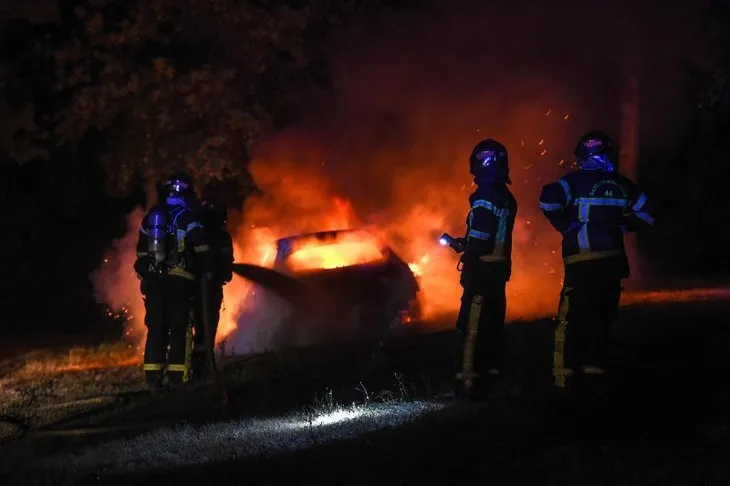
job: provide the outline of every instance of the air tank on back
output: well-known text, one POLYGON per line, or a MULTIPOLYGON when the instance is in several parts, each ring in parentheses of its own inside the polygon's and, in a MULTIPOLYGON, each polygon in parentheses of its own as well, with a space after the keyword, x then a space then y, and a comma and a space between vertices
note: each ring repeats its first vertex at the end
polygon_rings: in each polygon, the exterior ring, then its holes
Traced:
POLYGON ((155 262, 158 265, 166 259, 167 253, 168 219, 167 211, 163 208, 159 206, 151 210, 149 214, 147 226, 148 238, 148 250, 149 254, 154 256, 155 262))

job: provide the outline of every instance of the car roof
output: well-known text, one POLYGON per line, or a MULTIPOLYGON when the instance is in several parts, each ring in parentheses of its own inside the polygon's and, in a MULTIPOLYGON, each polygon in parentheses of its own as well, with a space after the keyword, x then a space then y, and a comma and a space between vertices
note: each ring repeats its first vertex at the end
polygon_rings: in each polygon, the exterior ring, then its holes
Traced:
POLYGON ((353 229, 347 229, 320 231, 287 236, 276 240, 276 246, 277 250, 276 257, 277 262, 284 260, 289 257, 295 243, 310 240, 316 240, 325 241, 331 239, 335 239, 350 234, 362 234, 367 237, 375 239, 383 250, 390 250, 390 248, 376 235, 364 228, 357 228, 353 229))

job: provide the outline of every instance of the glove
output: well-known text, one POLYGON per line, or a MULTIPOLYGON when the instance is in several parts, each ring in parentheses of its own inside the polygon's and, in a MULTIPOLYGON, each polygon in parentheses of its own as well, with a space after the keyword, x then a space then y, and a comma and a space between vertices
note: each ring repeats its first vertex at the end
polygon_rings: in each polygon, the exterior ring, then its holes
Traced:
MULTIPOLYGON (((462 288, 466 289, 471 286, 472 280, 474 273, 474 265, 469 265, 467 264, 462 267, 460 278, 460 284, 462 288)), ((463 257, 460 263, 464 264, 463 263, 463 257)))
POLYGON ((140 279, 143 280, 149 276, 150 276, 150 269, 153 265, 154 261, 152 257, 148 255, 144 256, 138 257, 134 264, 134 269, 140 279))
POLYGON ((465 251, 466 245, 466 238, 460 237, 459 238, 455 238, 455 242, 453 248, 457 253, 461 253, 465 251))

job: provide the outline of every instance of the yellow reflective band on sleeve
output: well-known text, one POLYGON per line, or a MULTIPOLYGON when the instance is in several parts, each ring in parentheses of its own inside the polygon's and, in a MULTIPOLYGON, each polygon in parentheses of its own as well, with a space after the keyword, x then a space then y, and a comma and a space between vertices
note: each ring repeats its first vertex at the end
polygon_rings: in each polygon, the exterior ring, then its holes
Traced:
POLYGON ((641 194, 637 201, 632 207, 632 211, 637 212, 641 210, 641 209, 645 204, 647 200, 647 196, 643 193, 641 193, 641 194))
POLYGON ((541 202, 540 201, 539 206, 541 210, 551 212, 556 211, 560 211, 564 209, 561 203, 549 203, 541 202))
POLYGON ((497 210, 496 206, 491 202, 483 199, 478 199, 480 200, 475 200, 472 205, 471 210, 473 210, 479 208, 483 208, 493 212, 496 212, 497 210))
POLYGON ((479 260, 483 262, 496 262, 505 261, 508 259, 504 256, 500 255, 489 254, 491 255, 486 255, 479 257, 479 260))
POLYGON ((160 371, 164 368, 164 364, 152 363, 144 363, 143 366, 143 370, 146 371, 160 371))
POLYGON ((190 232, 195 229, 203 229, 203 227, 200 223, 196 222, 192 222, 187 226, 185 230, 186 232, 190 232))
POLYGON ((205 244, 207 245, 202 245, 196 246, 193 248, 196 253, 200 253, 202 252, 209 251, 210 249, 210 245, 205 244))
POLYGON ((477 239, 483 240, 487 240, 490 238, 490 234, 488 233, 475 230, 469 229, 467 233, 467 238, 471 237, 477 239))
POLYGON ((169 364, 167 368, 168 372, 179 372, 186 373, 187 369, 186 365, 182 364, 169 364))
POLYGON ((618 250, 613 250, 609 251, 589 251, 585 253, 576 254, 564 257, 564 263, 567 264, 584 261, 611 257, 621 255, 622 251, 618 250))
POLYGON ((177 267, 173 267, 175 268, 170 269, 168 273, 168 275, 170 275, 184 278, 188 280, 195 280, 195 275, 187 271, 177 267))

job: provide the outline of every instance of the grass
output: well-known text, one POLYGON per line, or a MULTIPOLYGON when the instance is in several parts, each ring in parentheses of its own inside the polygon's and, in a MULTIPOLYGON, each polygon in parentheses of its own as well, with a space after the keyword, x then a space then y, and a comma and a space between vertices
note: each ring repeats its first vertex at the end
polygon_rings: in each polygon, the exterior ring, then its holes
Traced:
POLYGON ((730 370, 730 329, 727 302, 625 308, 616 329, 611 368, 613 377, 603 395, 582 395, 569 401, 544 387, 549 378, 551 323, 547 321, 509 326, 508 339, 512 367, 491 403, 480 405, 447 405, 432 398, 450 387, 450 336, 446 333, 412 337, 387 346, 378 366, 362 366, 370 351, 368 347, 298 350, 236 363, 231 359, 227 371, 232 410, 227 415, 203 406, 207 396, 203 389, 183 395, 171 395, 159 401, 140 402, 110 412, 100 423, 118 423, 172 413, 186 423, 138 436, 56 444, 52 456, 45 447, 23 456, 21 442, 11 445, 18 458, 24 457, 27 464, 12 471, 16 476, 41 471, 34 457, 64 465, 68 483, 49 477, 21 484, 228 484, 244 481, 251 484, 308 484, 439 484, 459 482, 473 476, 488 484, 531 485, 698 485, 730 484, 730 392, 725 378, 730 370), (252 370, 247 379, 238 382, 241 370, 252 370), (110 475, 93 479, 104 470, 110 475))
POLYGON ((312 404, 297 411, 277 417, 257 418, 244 417, 204 424, 183 423, 175 427, 163 428, 141 435, 93 444, 48 455, 36 452, 33 469, 21 471, 15 478, 23 484, 74 484, 87 481, 91 476, 138 473, 203 465, 225 460, 255 459, 259 460, 324 444, 351 439, 379 429, 396 427, 442 409, 446 405, 437 401, 420 399, 410 393, 401 375, 395 375, 393 388, 373 395, 365 390, 362 401, 343 403, 336 399, 334 390, 328 388, 315 394, 312 404))
POLYGON ((117 343, 103 343, 94 347, 74 347, 63 353, 50 353, 38 352, 23 356, 24 363, 18 371, 15 376, 28 378, 72 371, 88 371, 130 366, 141 364, 141 356, 138 350, 131 344, 121 342, 117 343))

